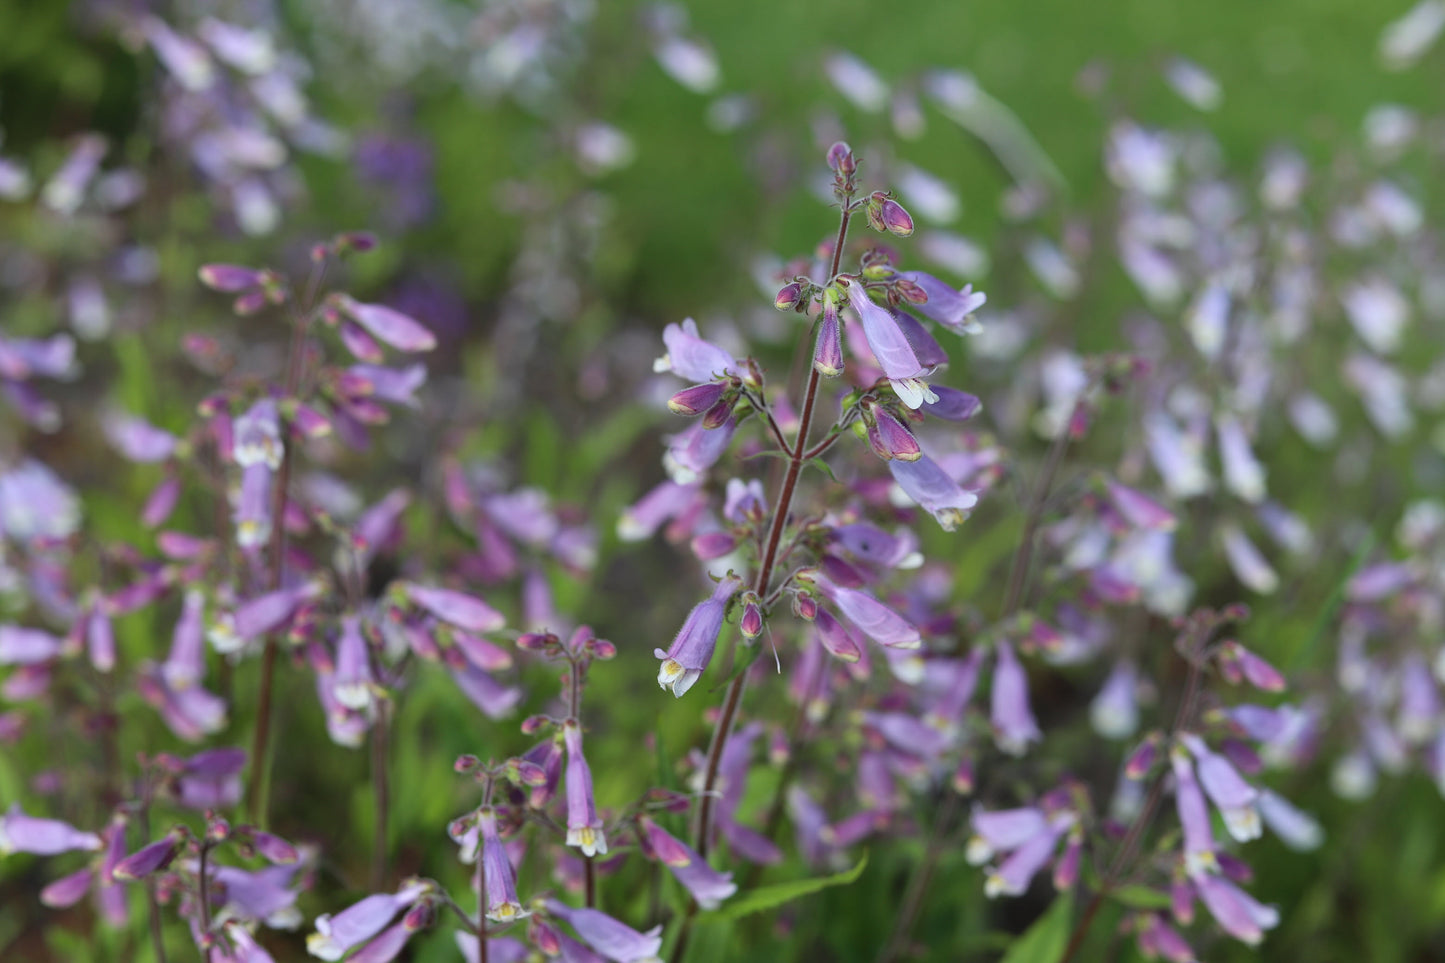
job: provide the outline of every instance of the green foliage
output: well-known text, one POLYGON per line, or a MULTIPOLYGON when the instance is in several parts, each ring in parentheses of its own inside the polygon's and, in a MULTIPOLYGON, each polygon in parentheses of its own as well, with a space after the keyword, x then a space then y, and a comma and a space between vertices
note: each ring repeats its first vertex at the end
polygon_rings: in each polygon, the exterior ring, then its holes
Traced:
POLYGON ((1068 891, 1058 895, 1047 910, 1021 936, 1014 940, 1001 963, 1058 963, 1067 945, 1073 924, 1073 891, 1068 891))
POLYGON ((737 894, 717 909, 705 914, 705 919, 732 922, 756 913, 776 908, 831 887, 848 885, 857 881, 867 867, 868 856, 866 850, 857 863, 849 869, 827 876, 773 884, 737 894))

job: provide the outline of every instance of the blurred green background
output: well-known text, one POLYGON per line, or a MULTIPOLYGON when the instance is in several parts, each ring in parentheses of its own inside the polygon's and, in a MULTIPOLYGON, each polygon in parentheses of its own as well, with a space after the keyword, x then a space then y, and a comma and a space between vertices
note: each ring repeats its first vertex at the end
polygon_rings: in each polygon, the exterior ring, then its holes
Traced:
MULTIPOLYGON (((836 112, 852 142, 891 141, 895 154, 947 180, 963 199, 958 229, 991 251, 994 275, 977 278, 996 304, 1019 294, 1018 245, 999 209, 1009 176, 976 139, 927 106, 928 130, 915 142, 893 138, 886 117, 851 109, 822 78, 822 56, 848 49, 894 82, 933 68, 962 68, 1019 117, 1067 181, 1065 210, 1088 211, 1111 202, 1101 161, 1103 136, 1114 117, 1214 132, 1232 169, 1247 177, 1270 146, 1292 143, 1315 165, 1328 168, 1371 106, 1387 101, 1437 114, 1445 69, 1438 54, 1405 73, 1380 69, 1375 38, 1408 4, 1333 0, 1091 3, 1031 0, 1016 3, 753 0, 687 3, 691 34, 712 44, 723 72, 719 92, 754 96, 758 121, 725 134, 706 123, 707 100, 677 85, 659 69, 638 26, 642 4, 600 0, 578 55, 559 74, 560 95, 539 108, 477 98, 441 71, 425 71, 397 90, 361 59, 323 68, 309 88, 322 115, 348 130, 399 130, 433 145, 434 216, 393 238, 360 277, 379 290, 414 271, 440 272, 468 305, 464 347, 441 367, 474 387, 473 409, 494 403, 512 417, 487 423, 468 441, 470 451, 511 457, 517 481, 546 486, 558 499, 588 505, 602 522, 604 573, 588 591, 558 581, 559 592, 606 635, 612 623, 658 638, 669 636, 693 598, 658 598, 639 617, 632 599, 673 557, 665 547, 619 547, 606 521, 660 476, 655 435, 660 419, 612 399, 597 405, 576 387, 578 359, 613 351, 613 366, 646 370, 657 340, 609 343, 690 315, 742 313, 760 305, 749 264, 757 252, 806 253, 831 231, 830 213, 800 186, 816 159, 811 126, 821 104, 836 112), (588 286, 577 315, 545 326, 519 386, 490 342, 530 220, 515 210, 515 183, 540 175, 557 207, 594 186, 606 195, 611 213, 598 254, 581 269, 588 286), (557 127, 569 113, 614 124, 634 140, 635 162, 594 181, 561 156, 557 127), (1199 62, 1222 82, 1224 104, 1208 116, 1185 104, 1159 80, 1160 66, 1174 54, 1199 62), (1108 74, 1105 96, 1086 98, 1078 80, 1087 67, 1108 74), (504 386, 541 405, 531 413, 504 386)), ((1291 854, 1269 839, 1249 847, 1261 899, 1280 904, 1284 922, 1257 954, 1231 942, 1210 945, 1205 959, 1411 963, 1445 959, 1445 804, 1424 777, 1385 781, 1375 799, 1359 805, 1336 800, 1318 770, 1283 788, 1325 822, 1330 840, 1314 855, 1291 854)), ((150 155, 152 61, 91 24, 100 3, 0 0, 0 126, 4 153, 58 158, 61 138, 99 128, 136 160, 150 155)), ((486 742, 502 754, 524 745, 511 723, 485 725, 434 677, 411 692, 397 723, 397 759, 397 866, 461 881, 439 828, 468 802, 443 761, 486 742)), ((890 921, 920 840, 878 847, 860 881, 696 942, 691 959, 870 959, 890 921)), ((698 703, 659 705, 647 667, 652 642, 616 639, 630 654, 599 676, 594 698, 608 702, 608 720, 589 740, 604 803, 651 779, 668 780, 671 764, 706 737, 698 703), (662 720, 660 751, 609 744, 607 732, 644 732, 662 720)), ((960 850, 944 857, 916 937, 939 960, 991 960, 1046 905, 1041 898, 989 903, 960 850)), ((275 241, 210 237, 204 204, 192 200, 157 213, 146 226, 178 293, 148 338, 172 339, 215 305, 186 286, 201 260, 275 261, 275 241)), ((364 755, 335 752, 319 760, 281 759, 276 783, 297 827, 344 819, 349 838, 370 838, 364 755)), ((304 159, 308 201, 288 210, 285 235, 304 238, 377 223, 376 199, 344 160, 304 159)), ((1286 654, 1309 640, 1349 558, 1335 555, 1257 618, 1286 654)), ((115 392, 158 424, 182 424, 195 386, 154 380, 138 336, 119 340, 115 392)), ((977 585, 1007 552, 1017 525, 1002 509, 970 523, 959 582, 977 585)), ((1116 277, 1072 332, 1081 347, 1117 347, 1119 318, 1137 297, 1116 277)), ((155 480, 141 473, 89 507, 98 527, 121 536, 135 525, 128 505, 155 480)), ((279 10, 291 41, 303 52, 318 49, 332 26, 323 7, 293 0, 279 10)), ((1136 959, 1106 910, 1082 960, 1136 959)), ((318 717, 298 710, 286 723, 300 744, 325 744, 318 717)), ((0 759, 3 796, 16 795, 30 760, 0 759)), ((138 616, 121 628, 134 648, 163 631, 138 616)), ((1278 479, 1307 480, 1316 468, 1307 461, 1272 465, 1278 479)), ((45 329, 39 313, 11 312, 0 324, 45 329)), ((450 938, 436 937, 416 957, 450 959, 450 938)), ((416 451, 403 447, 393 480, 407 480, 416 451)), ((1327 508, 1334 493, 1315 490, 1298 508, 1327 508)), ((1079 709, 1086 687, 1049 692, 1079 709)), ((0 867, 8 879, 35 870, 15 859, 0 867)), ((104 950, 53 946, 59 960, 104 950)), ((960 544, 934 538, 929 549, 944 558, 960 544)), ((306 705, 305 679, 292 678, 294 703, 306 705)), ((16 919, 0 908, 0 947, 16 919)), ((244 22, 246 3, 214 5, 244 22)), ((769 774, 749 791, 766 800, 769 774)), ((1389 455, 1408 474, 1409 454, 1389 455)), ((1363 511, 1372 492, 1353 494, 1363 511)))

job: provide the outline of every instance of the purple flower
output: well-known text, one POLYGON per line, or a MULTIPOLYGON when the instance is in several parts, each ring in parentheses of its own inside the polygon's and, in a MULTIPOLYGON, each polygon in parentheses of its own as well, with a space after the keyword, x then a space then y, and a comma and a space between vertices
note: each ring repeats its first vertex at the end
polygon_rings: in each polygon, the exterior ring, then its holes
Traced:
POLYGON ((244 549, 256 549, 266 543, 272 532, 271 499, 273 470, 262 461, 247 467, 242 470, 241 484, 234 515, 237 545, 244 549))
POLYGON ((921 410, 928 414, 948 421, 961 422, 971 419, 982 410, 982 403, 978 397, 960 390, 943 386, 931 386, 937 400, 924 403, 921 410))
POLYGON ((432 332, 407 315, 383 305, 357 302, 345 297, 340 303, 341 310, 376 339, 399 350, 407 352, 431 351, 436 347, 436 339, 432 332))
POLYGON ((261 398, 234 420, 233 427, 231 455, 235 463, 242 468, 263 464, 273 471, 279 470, 284 450, 278 404, 272 398, 261 398))
POLYGON ((813 358, 813 366, 823 377, 830 378, 838 377, 846 369, 842 348, 841 325, 839 315, 835 300, 831 296, 825 301, 821 319, 819 323, 813 358))
POLYGON ((577 846, 586 856, 605 855, 608 850, 607 841, 602 828, 603 823, 596 811, 590 769, 583 754, 581 728, 575 720, 569 719, 564 725, 564 739, 567 752, 566 777, 567 813, 567 846, 577 846))
POLYGON ((1196 890, 1213 917, 1226 932, 1247 944, 1256 945, 1262 940, 1264 931, 1278 925, 1279 913, 1274 907, 1262 905, 1223 877, 1207 873, 1198 873, 1191 876, 1196 890))
POLYGON ((258 921, 274 929, 295 929, 304 919, 295 904, 300 893, 295 885, 299 871, 305 864, 300 861, 300 854, 292 850, 297 859, 288 865, 272 865, 253 871, 222 865, 215 866, 213 873, 217 888, 213 891, 213 896, 219 891, 223 903, 215 916, 258 921))
POLYGON ((893 610, 866 593, 837 585, 821 573, 815 571, 799 577, 815 584, 823 595, 831 601, 844 616, 860 630, 880 645, 905 649, 919 648, 923 642, 917 628, 893 610))
POLYGON ((1215 853, 1217 847, 1213 836, 1207 805, 1188 756, 1180 746, 1171 750, 1171 762, 1175 778, 1175 790, 1177 807, 1183 834, 1185 864, 1191 875, 1201 873, 1217 864, 1215 853))
POLYGON ((1260 791, 1257 807, 1264 822, 1275 835, 1288 847, 1297 851, 1308 851, 1318 848, 1323 841, 1324 831, 1314 818, 1271 790, 1265 789, 1260 791))
POLYGON ((968 513, 978 502, 977 494, 964 490, 932 459, 924 455, 916 460, 910 461, 895 460, 888 462, 890 473, 907 496, 934 516, 945 531, 952 531, 968 517, 968 513))
MULTIPOLYGON (((80 503, 73 490, 41 462, 26 459, 13 469, 0 470, 0 532, 18 541, 66 538, 77 530, 80 519, 80 503)), ((0 357, 4 346, 0 345, 0 357)))
POLYGON ((165 461, 173 455, 179 440, 172 434, 156 427, 138 417, 112 412, 102 417, 102 427, 109 441, 128 460, 139 463, 148 463, 165 461))
POLYGON ((242 789, 240 775, 245 766, 247 755, 244 749, 233 747, 225 747, 200 752, 186 760, 175 781, 175 792, 177 804, 194 810, 223 809, 233 806, 240 800, 242 789))
POLYGON ((498 832, 495 812, 488 807, 479 811, 478 817, 482 846, 482 857, 488 903, 487 918, 500 923, 512 922, 530 915, 522 906, 517 896, 514 869, 498 832))
POLYGON ((11 625, 0 625, 0 665, 36 665, 48 662, 61 654, 62 640, 53 634, 40 629, 11 625))
POLYGON ((1137 702, 1138 670, 1130 660, 1122 660, 1117 663, 1090 707, 1090 720, 1096 732, 1107 739, 1126 739, 1134 733, 1138 725, 1138 707, 1137 702))
POLYGON ((225 293, 236 293, 248 291, 260 287, 266 278, 265 272, 241 266, 217 263, 204 265, 198 271, 199 280, 214 291, 225 293))
MULTIPOLYGON (((523 963, 529 956, 528 946, 518 940, 507 937, 488 938, 487 945, 487 963, 523 963)), ((477 936, 457 930, 455 937, 458 948, 467 963, 479 963, 480 955, 477 936)))
POLYGON ((166 660, 161 666, 161 676, 173 690, 182 690, 198 684, 204 676, 205 670, 204 639, 204 620, 205 597, 199 590, 190 589, 185 592, 182 611, 174 630, 171 649, 166 660))
POLYGON ((666 522, 673 521, 676 529, 684 534, 690 531, 695 520, 707 506, 699 483, 682 484, 672 481, 664 481, 645 495, 642 499, 624 511, 617 524, 618 537, 624 541, 636 541, 648 538, 666 522))
POLYGON ((665 328, 663 338, 668 352, 654 362, 654 371, 661 373, 670 371, 691 382, 697 383, 708 382, 723 374, 740 375, 741 371, 735 359, 726 351, 701 338, 695 321, 689 317, 679 324, 670 324, 665 328))
POLYGON ((57 820, 27 816, 16 802, 0 819, 0 856, 18 852, 39 855, 53 855, 78 850, 93 851, 100 850, 104 845, 101 837, 94 833, 79 830, 67 823, 57 820))
POLYGON ((599 910, 570 907, 550 898, 546 903, 548 912, 569 923, 581 938, 596 951, 615 963, 645 963, 656 958, 662 943, 660 924, 645 933, 638 932, 599 910))
POLYGON ((1199 782, 1206 794, 1220 812, 1231 836, 1238 841, 1247 841, 1258 837, 1262 832, 1260 818, 1256 804, 1259 796, 1258 790, 1248 784, 1224 757, 1210 751, 1201 738, 1184 732, 1180 738, 1196 760, 1199 782))
POLYGON ((373 679, 370 662, 370 651, 362 630, 360 619, 354 615, 348 615, 341 619, 341 629, 337 644, 336 667, 332 682, 332 689, 337 703, 349 709, 362 710, 370 706, 373 700, 372 691, 373 679))
MULTIPOLYGON (((1059 841, 1076 820, 1074 814, 1064 811, 1047 817, 1041 810, 1024 809, 998 814, 976 813, 974 823, 979 838, 983 838, 980 817, 998 816, 988 828, 998 846, 989 846, 1000 853, 1008 853, 1005 859, 989 871, 985 881, 985 895, 991 898, 1001 895, 1019 895, 1026 891, 1034 876, 1046 866, 1054 856, 1059 841)), ((980 853, 970 842, 970 856, 975 859, 980 853)))
POLYGON ((467 631, 484 633, 498 630, 505 625, 505 617, 478 598, 464 593, 446 589, 425 587, 407 582, 404 587, 407 598, 440 620, 467 631))
POLYGON ((867 436, 870 446, 877 455, 884 460, 917 461, 923 456, 917 440, 910 431, 891 414, 880 406, 873 406, 871 413, 873 423, 867 427, 867 436))
POLYGON ((411 880, 394 894, 374 894, 363 899, 340 913, 320 915, 315 922, 316 932, 307 936, 307 949, 310 954, 326 961, 339 961, 349 950, 365 942, 386 928, 399 911, 413 904, 430 890, 429 884, 411 880))
POLYGON ((87 867, 50 883, 41 890, 39 898, 43 905, 53 908, 68 908, 82 899, 89 890, 95 874, 93 868, 87 867))
POLYGON ((931 391, 925 379, 935 369, 921 361, 914 346, 901 326, 897 316, 887 308, 876 304, 863 292, 859 292, 850 303, 862 326, 868 345, 884 374, 889 379, 902 402, 911 409, 917 409, 926 401, 936 401, 938 396, 931 391))
POLYGON ((112 870, 112 877, 124 880, 137 880, 167 867, 180 851, 181 837, 174 832, 143 847, 118 862, 112 870))
POLYGON ((736 427, 736 421, 730 415, 716 428, 709 428, 706 421, 696 422, 683 431, 668 438, 668 450, 664 456, 664 463, 670 477, 678 484, 687 485, 698 481, 725 453, 732 440, 736 427))
POLYGON ((1042 736, 1029 704, 1027 675, 1015 655, 1012 645, 1001 638, 996 645, 997 658, 991 694, 991 723, 996 743, 1001 751, 1016 756, 1024 755, 1029 743, 1039 741, 1042 736))
POLYGON ((990 860, 995 853, 1012 851, 1047 830, 1048 817, 1039 807, 1026 807, 1014 809, 989 811, 977 808, 972 812, 971 821, 974 833, 967 843, 966 858, 972 865, 980 865, 990 860))
POLYGON ((730 575, 719 582, 711 597, 697 604, 690 613, 667 651, 657 648, 654 653, 661 661, 658 677, 660 687, 671 690, 678 699, 692 687, 710 662, 723 622, 729 601, 742 584, 741 579, 730 575))
POLYGON ((694 850, 668 833, 650 819, 644 817, 638 822, 647 848, 655 858, 664 863, 703 909, 712 909, 737 891, 737 887, 731 880, 731 875, 714 869, 694 850))
POLYGON ((928 318, 943 325, 958 334, 977 334, 983 330, 972 315, 987 302, 986 295, 981 292, 974 292, 969 284, 959 291, 941 280, 922 271, 899 272, 898 276, 920 287, 928 296, 926 301, 917 305, 917 309, 928 318))

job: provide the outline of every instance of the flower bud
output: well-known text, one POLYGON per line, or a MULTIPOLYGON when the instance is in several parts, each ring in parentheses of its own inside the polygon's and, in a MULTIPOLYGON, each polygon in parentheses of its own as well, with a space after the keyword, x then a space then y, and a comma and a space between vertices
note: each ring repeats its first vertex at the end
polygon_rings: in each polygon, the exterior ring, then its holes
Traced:
POLYGON ((532 787, 544 785, 549 781, 546 771, 542 766, 532 762, 518 759, 514 760, 516 773, 515 778, 517 782, 532 787))
POLYGON ((471 771, 481 764, 478 757, 472 754, 464 754, 456 758, 454 765, 454 772, 459 773, 463 773, 471 771))
POLYGON ((691 417, 708 412, 721 401, 725 388, 721 382, 710 383, 691 386, 676 393, 668 400, 668 407, 675 414, 691 417))
POLYGON ((743 614, 740 620, 740 630, 743 636, 749 640, 755 639, 761 634, 763 627, 763 616, 755 595, 745 600, 743 614))
POLYGON ((554 720, 547 716, 543 715, 535 715, 529 717, 522 722, 521 729, 524 734, 533 734, 542 730, 554 724, 554 720))
POLYGON ((299 858, 299 851, 287 841, 275 835, 259 830, 252 830, 251 834, 252 840, 257 852, 269 862, 279 865, 287 865, 297 862, 299 858))
POLYGON ((803 282, 794 281, 787 284, 779 290, 775 298, 775 307, 781 311, 788 311, 797 309, 799 304, 805 301, 803 282))
POLYGON ((1156 731, 1150 733, 1127 759, 1124 772, 1127 778, 1137 781, 1143 779, 1153 767, 1158 757, 1162 734, 1156 731))
POLYGON ((209 264, 201 267, 198 272, 199 278, 204 285, 218 292, 233 293, 248 291, 260 287, 264 276, 261 271, 236 265, 222 264, 209 264))
POLYGON ((920 285, 905 278, 899 278, 893 285, 895 291, 900 298, 912 304, 926 304, 930 300, 927 291, 920 285))
POLYGON ((591 649, 595 658, 604 661, 610 660, 616 657, 617 651, 615 644, 608 640, 598 639, 593 642, 591 649))
POLYGON ((431 926, 435 919, 435 909, 433 903, 429 900, 416 903, 407 912, 403 918, 403 927, 409 931, 417 931, 431 926))
POLYGON ((724 398, 711 407, 703 417, 702 427, 707 430, 717 429, 728 423, 733 414, 733 405, 728 399, 724 398))
POLYGON ((813 360, 813 366, 823 377, 832 378, 842 374, 845 367, 841 338, 841 326, 835 300, 830 298, 825 304, 822 318, 819 324, 813 360))
POLYGON ((914 232, 914 223, 910 214, 897 202, 889 198, 882 202, 880 209, 880 218, 887 232, 899 237, 908 237, 914 232))
POLYGON ((142 848, 121 860, 112 870, 112 877, 124 880, 136 880, 165 868, 176 857, 180 847, 180 840, 177 835, 170 834, 142 848))
POLYGON ((792 608, 795 615, 803 620, 811 622, 817 618, 818 608, 816 599, 811 594, 799 593, 794 596, 792 608))
POLYGON ((549 632, 542 633, 522 633, 515 642, 518 648, 529 651, 543 651, 560 646, 560 639, 555 635, 549 632))
POLYGON ((829 149, 826 156, 828 167, 836 173, 846 178, 856 173, 857 169, 857 163, 850 146, 846 142, 837 141, 829 149))

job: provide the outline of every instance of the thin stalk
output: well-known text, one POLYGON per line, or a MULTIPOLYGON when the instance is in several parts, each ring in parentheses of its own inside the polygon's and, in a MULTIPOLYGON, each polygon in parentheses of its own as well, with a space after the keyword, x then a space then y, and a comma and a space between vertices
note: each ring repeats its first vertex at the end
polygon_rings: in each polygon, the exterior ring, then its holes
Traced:
POLYGON ((199 902, 201 955, 203 963, 207 963, 210 959, 211 920, 209 901, 208 860, 210 846, 209 841, 203 840, 200 848, 199 859, 199 902))
MULTIPOLYGON (((783 533, 800 476, 816 406, 821 376, 815 365, 810 370, 795 443, 789 451, 787 470, 780 489, 764 551, 753 590, 761 597, 767 595, 783 533)), ((705 858, 708 849, 714 793, 723 749, 734 721, 746 683, 746 673, 741 673, 728 687, 707 755, 693 847, 705 858)), ((851 213, 845 204, 843 208, 829 278, 836 276, 846 238, 851 213)))
MULTIPOLYGON (((785 805, 785 795, 797 770, 798 749, 801 745, 803 732, 807 726, 807 713, 809 702, 821 684, 827 669, 827 661, 820 660, 811 677, 789 727, 786 742, 788 753, 768 808, 762 831, 764 837, 771 838, 779 826, 785 805)), ((763 869, 762 864, 754 863, 746 880, 746 888, 755 884, 763 869)))
MULTIPOLYGON (((158 963, 168 963, 164 942, 160 907, 155 892, 155 880, 149 876, 145 882, 148 907, 149 927, 151 942, 158 963)), ((143 839, 150 840, 150 825, 149 812, 151 791, 148 783, 143 783, 144 787, 139 813, 140 830, 143 839)), ((115 830, 123 833, 125 828, 121 827, 115 830)))
POLYGON ((389 740, 390 702, 382 698, 378 703, 378 716, 371 732, 371 761, 374 803, 374 831, 371 874, 371 890, 378 893, 385 885, 389 860, 388 824, 389 820, 389 740))
MULTIPOLYGON (((1031 566, 1034 539, 1042 522, 1049 496, 1065 453, 1069 438, 1067 425, 1052 442, 1026 508, 1024 527, 1012 561, 999 621, 1003 621, 1015 614, 1024 600, 1031 566)), ((879 963, 891 963, 903 950, 921 911, 925 895, 944 849, 943 842, 961 804, 959 793, 949 792, 935 819, 934 826, 926 851, 910 878, 893 933, 879 957, 879 963)))
MULTIPOLYGON (((1152 823, 1163 798, 1163 790, 1166 779, 1165 772, 1160 772, 1153 780, 1144 805, 1129 827, 1126 835, 1074 930, 1059 963, 1070 963, 1082 945, 1106 896, 1126 877, 1145 833, 1152 823)), ((1197 660, 1190 657, 1188 677, 1171 733, 1171 738, 1182 729, 1186 728, 1194 714, 1202 674, 1197 660)))
MULTIPOLYGON (((782 446, 788 457, 786 473, 782 482, 753 588, 759 597, 766 598, 782 542, 782 537, 803 465, 808 457, 808 440, 815 412, 821 377, 816 367, 809 365, 809 376, 800 413, 798 430, 794 444, 782 446)), ((727 689, 706 757, 703 784, 694 834, 694 847, 704 859, 707 855, 715 791, 722 752, 732 728, 746 683, 747 673, 736 676, 727 689)), ((844 198, 829 276, 830 280, 837 276, 851 216, 848 201, 844 198)), ((671 956, 673 963, 682 960, 688 944, 690 927, 699 909, 694 900, 685 912, 671 956)))
MULTIPOLYGON (((248 787, 247 810, 253 823, 264 829, 268 827, 271 762, 270 734, 273 711, 273 685, 279 646, 273 634, 266 638, 262 659, 260 687, 257 702, 257 717, 250 758, 252 769, 248 787)), ((285 554, 285 517, 293 456, 293 441, 287 436, 289 426, 283 426, 283 450, 273 495, 271 536, 268 547, 269 589, 275 591, 281 587, 285 554)), ((305 340, 313 305, 325 272, 324 263, 314 268, 307 285, 304 311, 293 311, 291 335, 286 365, 284 398, 293 398, 298 391, 303 373, 305 340)))

